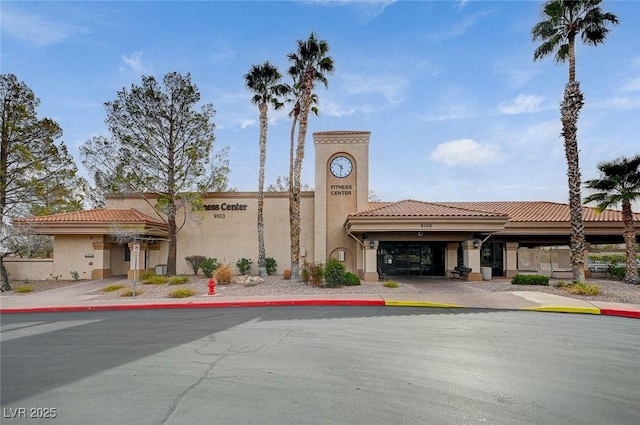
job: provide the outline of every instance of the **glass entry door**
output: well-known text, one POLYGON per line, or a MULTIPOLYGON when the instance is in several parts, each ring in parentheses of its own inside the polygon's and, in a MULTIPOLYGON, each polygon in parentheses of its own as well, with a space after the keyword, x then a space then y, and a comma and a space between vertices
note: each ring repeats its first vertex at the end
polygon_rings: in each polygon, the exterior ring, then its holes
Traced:
POLYGON ((504 272, 503 271, 504 267, 503 262, 503 253, 504 245, 501 243, 483 243, 481 250, 481 267, 492 267, 492 276, 503 276, 504 272))
POLYGON ((378 266, 386 275, 409 276, 445 276, 445 261, 446 245, 442 243, 410 242, 380 242, 378 250, 378 266))

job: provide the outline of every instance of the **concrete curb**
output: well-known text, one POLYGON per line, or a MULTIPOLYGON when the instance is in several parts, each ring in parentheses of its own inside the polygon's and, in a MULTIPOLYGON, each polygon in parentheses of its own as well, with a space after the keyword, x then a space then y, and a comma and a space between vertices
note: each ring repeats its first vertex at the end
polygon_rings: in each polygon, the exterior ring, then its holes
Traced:
POLYGON ((126 304, 82 305, 0 308, 0 314, 72 312, 108 311, 165 309, 224 308, 259 307, 294 306, 374 306, 440 308, 464 308, 493 310, 530 311, 611 316, 640 319, 640 310, 636 309, 586 307, 582 306, 543 305, 532 307, 496 307, 486 306, 482 307, 448 303, 413 300, 386 300, 382 299, 332 298, 319 299, 314 297, 307 299, 240 300, 224 301, 161 303, 157 302, 126 304))
POLYGON ((157 303, 135 304, 118 304, 75 306, 28 307, 0 309, 0 314, 35 313, 62 312, 110 311, 137 310, 163 309, 218 308, 255 307, 298 306, 385 306, 384 300, 340 299, 302 299, 300 300, 273 300, 251 301, 196 302, 184 303, 157 303))

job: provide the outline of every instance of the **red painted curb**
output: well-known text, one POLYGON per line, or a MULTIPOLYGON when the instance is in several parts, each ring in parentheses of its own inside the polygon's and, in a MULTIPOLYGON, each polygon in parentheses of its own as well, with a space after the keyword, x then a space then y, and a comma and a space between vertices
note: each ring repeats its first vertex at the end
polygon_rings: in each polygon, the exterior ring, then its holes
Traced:
POLYGON ((634 310, 619 310, 605 309, 601 309, 601 315, 615 316, 640 319, 640 311, 634 310))
POLYGON ((136 310, 165 309, 194 308, 223 308, 246 307, 294 306, 343 306, 347 305, 354 306, 385 306, 384 300, 361 300, 357 299, 353 300, 344 299, 334 300, 326 300, 308 299, 306 300, 282 300, 260 301, 231 301, 196 303, 168 303, 112 305, 74 306, 44 307, 0 309, 0 314, 31 313, 66 312, 107 311, 136 310))

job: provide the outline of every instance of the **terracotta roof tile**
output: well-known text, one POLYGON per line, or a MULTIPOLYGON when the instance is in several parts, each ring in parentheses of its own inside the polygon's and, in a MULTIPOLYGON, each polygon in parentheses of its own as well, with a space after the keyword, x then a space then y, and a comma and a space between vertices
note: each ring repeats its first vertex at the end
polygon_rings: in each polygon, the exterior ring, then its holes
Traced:
MULTIPOLYGON (((454 207, 477 209, 481 210, 508 214, 511 222, 565 222, 570 221, 570 213, 568 204, 564 204, 544 201, 496 201, 494 202, 447 202, 446 205, 456 206, 454 207)), ((600 214, 594 207, 583 206, 583 217, 585 222, 618 222, 622 221, 621 211, 610 209, 604 211, 600 214)), ((634 213, 635 220, 640 222, 640 213, 634 213)))
MULTIPOLYGON (((565 204, 543 201, 515 201, 439 202, 435 203, 409 200, 394 202, 369 202, 369 209, 351 214, 350 217, 401 216, 436 216, 445 217, 468 216, 508 216, 510 222, 566 222, 570 221, 569 206, 565 204)), ((583 206, 583 215, 585 222, 622 222, 621 211, 609 209, 599 213, 596 208, 583 206)), ((634 213, 634 219, 640 223, 640 213, 634 213)))
POLYGON ((371 209, 351 214, 350 217, 385 217, 392 216, 417 217, 507 217, 506 213, 469 208, 461 206, 456 206, 448 204, 432 203, 413 200, 405 200, 391 203, 381 202, 370 203, 371 209))
POLYGON ((135 209, 95 209, 68 213, 63 213, 44 216, 35 216, 14 220, 18 223, 24 223, 41 224, 66 222, 67 223, 148 223, 158 225, 166 225, 163 221, 146 215, 135 209))

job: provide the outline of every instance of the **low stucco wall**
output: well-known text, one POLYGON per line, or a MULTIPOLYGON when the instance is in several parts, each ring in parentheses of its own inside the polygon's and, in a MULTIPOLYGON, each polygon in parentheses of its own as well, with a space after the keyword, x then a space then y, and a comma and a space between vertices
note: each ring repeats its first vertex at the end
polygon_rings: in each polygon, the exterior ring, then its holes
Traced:
MULTIPOLYGON (((11 282, 21 282, 27 280, 35 280, 52 279, 52 275, 54 275, 54 260, 49 258, 45 259, 33 259, 11 258, 5 258, 3 262, 9 274, 9 278, 11 282)), ((70 276, 62 276, 61 279, 70 279, 70 276)))

